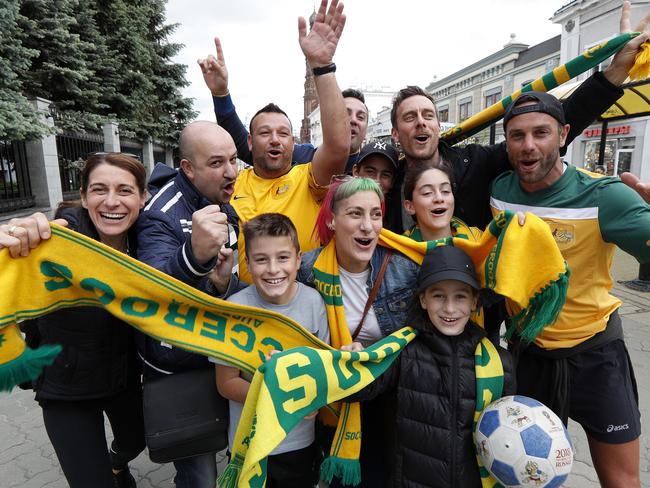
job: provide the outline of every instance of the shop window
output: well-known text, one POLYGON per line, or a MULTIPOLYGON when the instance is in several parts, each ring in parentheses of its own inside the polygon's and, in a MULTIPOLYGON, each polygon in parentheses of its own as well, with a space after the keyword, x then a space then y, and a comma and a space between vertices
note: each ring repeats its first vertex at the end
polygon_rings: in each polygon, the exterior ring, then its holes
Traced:
POLYGON ((612 139, 606 141, 605 146, 603 164, 599 164, 600 141, 587 141, 585 144, 585 155, 584 168, 590 171, 610 176, 616 176, 622 173, 630 170, 630 168, 634 146, 634 138, 622 138, 620 139, 612 139))

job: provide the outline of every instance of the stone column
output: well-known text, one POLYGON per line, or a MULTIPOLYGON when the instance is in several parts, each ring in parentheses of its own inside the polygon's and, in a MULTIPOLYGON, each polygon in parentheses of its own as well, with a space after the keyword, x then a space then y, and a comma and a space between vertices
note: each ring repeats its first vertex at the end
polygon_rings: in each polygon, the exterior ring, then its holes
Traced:
POLYGON ((147 140, 143 142, 142 152, 143 158, 142 162, 148 175, 150 175, 153 170, 155 164, 153 150, 153 144, 151 139, 147 140))
MULTIPOLYGON (((35 197, 35 206, 40 207, 54 209, 58 203, 63 200, 61 181, 56 143, 56 136, 52 134, 39 139, 26 142, 26 152, 29 164, 29 170, 32 193, 35 197)), ((37 98, 31 102, 37 107, 41 122, 49 127, 54 128, 54 121, 49 109, 51 102, 42 98, 37 98)))
POLYGON ((104 142, 104 152, 121 152, 119 133, 119 124, 116 122, 111 122, 104 124, 103 128, 104 142))
POLYGON ((173 151, 171 147, 166 146, 165 149, 165 164, 170 167, 174 167, 173 160, 173 151))

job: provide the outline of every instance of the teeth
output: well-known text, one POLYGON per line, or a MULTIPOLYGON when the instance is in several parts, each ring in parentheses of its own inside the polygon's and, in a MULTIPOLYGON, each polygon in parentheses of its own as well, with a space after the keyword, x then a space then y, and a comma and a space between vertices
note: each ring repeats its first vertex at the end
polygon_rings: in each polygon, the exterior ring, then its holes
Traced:
POLYGON ((281 283, 284 279, 285 278, 279 278, 277 279, 268 279, 264 281, 268 282, 268 283, 273 285, 281 283))
POLYGON ((119 219, 123 218, 126 214, 112 213, 101 213, 100 215, 105 218, 112 219, 119 219))

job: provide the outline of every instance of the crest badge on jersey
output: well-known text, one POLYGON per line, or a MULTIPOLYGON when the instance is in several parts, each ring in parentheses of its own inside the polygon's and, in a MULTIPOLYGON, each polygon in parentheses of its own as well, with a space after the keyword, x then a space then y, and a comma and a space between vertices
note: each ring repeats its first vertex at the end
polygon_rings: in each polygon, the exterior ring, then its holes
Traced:
POLYGON ((568 247, 572 245, 575 241, 575 226, 569 224, 552 222, 548 222, 552 232, 554 239, 560 248, 560 249, 568 247))

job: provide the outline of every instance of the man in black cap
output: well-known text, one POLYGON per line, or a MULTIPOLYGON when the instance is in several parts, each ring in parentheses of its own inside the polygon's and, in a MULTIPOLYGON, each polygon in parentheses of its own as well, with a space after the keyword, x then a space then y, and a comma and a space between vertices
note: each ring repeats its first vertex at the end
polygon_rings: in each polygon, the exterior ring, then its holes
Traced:
MULTIPOLYGON (((507 210, 532 212, 546 221, 571 271, 565 305, 554 323, 544 329, 531 345, 519 343, 517 373, 518 393, 538 399, 554 410, 566 423, 569 417, 581 424, 586 432, 594 465, 602 485, 606 487, 640 487, 640 417, 635 376, 623 338, 621 319, 616 312, 622 302, 610 294, 612 283, 610 268, 616 245, 642 262, 650 262, 650 205, 618 178, 606 177, 580 169, 563 162, 560 153, 570 129, 559 101, 547 93, 529 92, 522 95, 509 106, 504 116, 504 129, 509 158, 513 169, 495 179, 491 187, 491 205, 494 213, 507 210)), ((511 315, 520 312, 514 306, 511 315)))
POLYGON ((392 203, 394 198, 391 191, 395 181, 399 158, 399 154, 396 148, 389 142, 376 141, 368 144, 362 147, 357 160, 352 169, 352 175, 355 176, 371 178, 379 184, 385 196, 385 201, 383 219, 383 227, 398 233, 402 232, 401 226, 396 225, 395 212, 401 213, 399 206, 401 201, 398 199, 396 204, 392 203))
POLYGON ((389 142, 376 141, 368 144, 362 147, 357 160, 352 169, 353 176, 364 177, 370 178, 376 181, 380 186, 384 194, 388 193, 392 189, 393 185, 399 158, 399 154, 395 147, 389 142))

